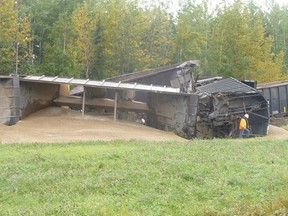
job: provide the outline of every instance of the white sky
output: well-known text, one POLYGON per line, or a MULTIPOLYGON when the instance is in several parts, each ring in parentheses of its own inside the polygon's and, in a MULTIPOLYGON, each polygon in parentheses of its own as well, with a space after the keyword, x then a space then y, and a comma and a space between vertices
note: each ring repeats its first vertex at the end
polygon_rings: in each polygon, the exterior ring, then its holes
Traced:
MULTIPOLYGON (((269 7, 269 2, 273 1, 271 0, 253 0, 255 3, 256 4, 260 6, 264 9, 269 7)), ((171 2, 171 11, 177 11, 179 8, 179 2, 181 2, 181 0, 172 0, 168 1, 171 2)), ((274 2, 279 4, 281 6, 285 5, 288 6, 288 1, 286 0, 274 0, 274 2)), ((218 3, 222 2, 224 0, 210 0, 211 4, 212 7, 218 3)), ((144 0, 144 1, 149 2, 157 2, 157 0, 144 0)), ((228 2, 233 2, 233 0, 225 0, 228 2)), ((165 2, 168 0, 158 0, 159 1, 165 2)), ((248 0, 243 0, 248 2, 250 1, 248 0)), ((201 2, 201 0, 198 1, 201 2)), ((194 0, 190 0, 192 1, 194 0)), ((197 0, 196 1, 197 3, 197 0)))
MULTIPOLYGON (((270 2, 274 0, 253 0, 256 4, 261 5, 268 5, 266 4, 270 2)), ((288 4, 287 0, 275 0, 273 1, 281 5, 288 4)), ((211 4, 214 4, 222 2, 224 0, 211 0, 209 1, 213 3, 211 4)), ((172 3, 173 1, 175 5, 177 5, 179 1, 180 2, 182 1, 180 0, 171 0, 172 3)), ((228 2, 233 2, 233 0, 225 0, 228 2)), ((248 0, 243 0, 248 2, 250 1, 248 0)), ((201 2, 201 0, 198 1, 201 2)), ((197 3, 197 0, 196 1, 197 3)))

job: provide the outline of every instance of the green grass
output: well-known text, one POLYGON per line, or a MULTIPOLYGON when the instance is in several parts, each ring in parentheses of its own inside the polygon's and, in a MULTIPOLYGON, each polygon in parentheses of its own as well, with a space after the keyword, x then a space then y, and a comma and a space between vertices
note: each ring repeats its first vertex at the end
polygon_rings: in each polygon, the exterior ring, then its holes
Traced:
POLYGON ((30 144, 0 145, 0 215, 168 215, 284 215, 288 214, 288 140, 277 140, 273 141, 260 138, 255 139, 229 140, 220 139, 210 140, 196 140, 184 142, 140 142, 136 141, 90 142, 63 144, 30 144))

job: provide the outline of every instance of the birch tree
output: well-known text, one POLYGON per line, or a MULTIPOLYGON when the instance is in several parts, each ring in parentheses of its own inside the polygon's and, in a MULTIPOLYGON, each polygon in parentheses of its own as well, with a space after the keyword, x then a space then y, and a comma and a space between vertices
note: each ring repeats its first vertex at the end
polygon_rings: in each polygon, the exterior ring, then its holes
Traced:
POLYGON ((72 21, 75 31, 76 35, 77 34, 75 42, 75 46, 77 47, 78 51, 77 58, 78 60, 82 65, 83 74, 85 78, 89 78, 91 73, 90 68, 92 63, 92 59, 94 56, 95 51, 95 47, 92 35, 93 35, 93 32, 96 28, 96 22, 95 18, 91 16, 91 10, 89 10, 88 4, 85 0, 82 4, 75 9, 72 14, 72 21))
POLYGON ((19 66, 24 63, 24 60, 29 58, 30 56, 28 43, 31 41, 29 20, 28 16, 19 16, 18 9, 18 2, 11 0, 2 0, 0 6, 0 67, 1 73, 4 74, 19 73, 19 66))

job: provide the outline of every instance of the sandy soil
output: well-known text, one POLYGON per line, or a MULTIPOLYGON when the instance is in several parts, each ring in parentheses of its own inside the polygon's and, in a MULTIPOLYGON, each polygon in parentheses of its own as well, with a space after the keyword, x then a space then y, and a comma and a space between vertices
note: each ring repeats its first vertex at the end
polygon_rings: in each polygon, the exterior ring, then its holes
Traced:
POLYGON ((87 114, 83 118, 80 112, 64 108, 51 107, 39 111, 18 122, 16 125, 10 126, 0 125, 0 143, 19 143, 44 142, 48 143, 55 142, 65 142, 83 140, 81 141, 98 140, 132 140, 130 139, 139 140, 152 140, 156 141, 175 140, 185 140, 172 132, 167 132, 159 130, 140 124, 118 120, 115 123, 111 117, 103 116, 96 116, 87 114))
MULTIPOLYGON (((0 125, 0 143, 28 143, 35 142, 39 143, 43 142, 47 143, 64 142, 76 141, 80 140, 84 141, 95 140, 132 140, 130 139, 139 140, 157 141, 174 140, 186 140, 171 132, 167 132, 136 123, 121 121, 114 122, 112 118, 101 115, 97 116, 86 114, 83 118, 81 113, 67 108, 50 107, 35 113, 20 121, 16 125, 10 126, 0 125)), ((270 124, 268 137, 272 139, 277 138, 288 138, 288 131, 270 124)))
POLYGON ((273 138, 271 139, 280 138, 288 138, 288 131, 284 129, 273 125, 269 125, 269 129, 268 133, 267 138, 273 138))

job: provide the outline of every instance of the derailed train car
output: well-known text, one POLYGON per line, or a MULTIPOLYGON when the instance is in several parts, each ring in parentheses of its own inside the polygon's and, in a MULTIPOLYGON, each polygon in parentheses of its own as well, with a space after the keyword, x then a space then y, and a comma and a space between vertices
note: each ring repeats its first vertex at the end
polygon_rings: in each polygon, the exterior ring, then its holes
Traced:
MULTIPOLYGON (((165 84, 176 88, 180 88, 182 92, 189 93, 195 93, 200 97, 193 104, 198 107, 196 127, 193 127, 194 131, 193 132, 189 127, 187 131, 188 138, 191 134, 195 137, 213 138, 214 137, 237 137, 239 133, 238 127, 240 119, 246 112, 250 115, 249 122, 250 128, 253 136, 263 136, 267 134, 269 123, 269 107, 267 102, 261 93, 254 88, 233 78, 223 79, 220 77, 215 77, 208 79, 196 81, 193 76, 192 69, 199 64, 195 61, 189 61, 171 68, 156 69, 154 74, 152 70, 148 73, 142 72, 111 78, 113 80, 128 82, 132 82, 136 81, 145 84, 165 84), (159 79, 159 71, 161 71, 161 79, 159 79)), ((141 98, 145 101, 145 96, 141 98)), ((148 117, 148 124, 149 122, 149 115, 148 117)))
POLYGON ((187 138, 198 137, 212 138, 217 137, 237 137, 239 120, 245 113, 250 114, 250 123, 252 134, 256 136, 266 135, 269 122, 269 113, 268 104, 264 97, 254 88, 233 78, 223 79, 219 77, 196 81, 193 76, 193 68, 198 65, 197 61, 189 61, 183 63, 136 73, 128 74, 102 81, 67 78, 36 76, 18 77, 0 77, 0 91, 2 112, 0 118, 3 123, 10 125, 16 123, 18 118, 22 118, 42 108, 49 106, 68 106, 82 110, 84 116, 85 107, 90 109, 113 112, 114 120, 119 119, 136 120, 132 117, 141 114, 145 115, 147 125, 164 130, 174 131, 179 135, 187 138), (66 85, 83 86, 77 90, 77 95, 70 95, 62 94, 61 87, 66 85))
POLYGON ((246 113, 249 114, 249 125, 253 136, 262 136, 267 134, 269 123, 269 108, 267 102, 260 92, 253 88, 233 78, 227 78, 229 79, 218 80, 209 84, 197 87, 197 94, 200 96, 199 103, 197 127, 197 137, 237 137, 239 133, 238 127, 240 118, 246 113))
MULTIPOLYGON (((198 95, 185 93, 181 92, 179 88, 173 88, 165 86, 149 85, 144 85, 137 83, 131 84, 127 83, 91 80, 84 79, 38 76, 0 76, 0 95, 2 99, 0 101, 0 124, 11 125, 16 124, 18 120, 22 119, 35 112, 41 109, 52 106, 66 106, 81 111, 83 116, 88 110, 100 114, 112 114, 115 121, 121 117, 120 113, 145 113, 149 118, 149 126, 165 130, 174 131, 180 135, 193 137, 195 131, 198 103, 198 95), (82 85, 82 94, 77 96, 69 94, 69 85, 77 86, 82 85), (135 100, 132 95, 139 93, 145 93, 148 100, 144 102, 135 100), (110 98, 106 97, 105 93, 114 90, 114 98, 110 98)), ((78 88, 77 94, 81 92, 78 88)), ((132 121, 134 119, 126 119, 132 121)))

